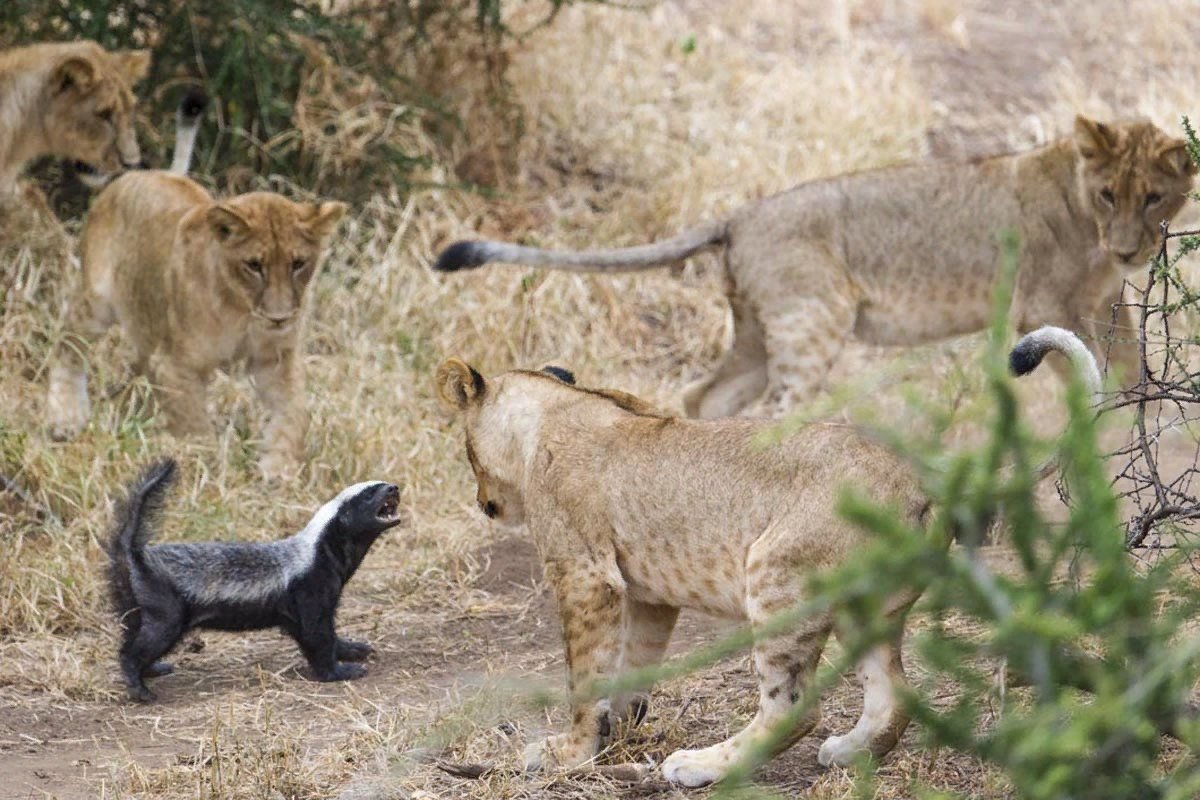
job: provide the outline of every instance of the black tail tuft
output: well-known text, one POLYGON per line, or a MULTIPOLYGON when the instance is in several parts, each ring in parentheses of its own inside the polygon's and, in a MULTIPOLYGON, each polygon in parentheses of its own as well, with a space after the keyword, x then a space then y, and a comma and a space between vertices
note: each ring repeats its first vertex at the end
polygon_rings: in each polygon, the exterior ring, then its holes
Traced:
POLYGON ((475 241, 459 241, 451 245, 441 253, 433 267, 435 271, 444 272, 451 272, 478 267, 490 261, 483 243, 475 241))
POLYGON ((150 465, 132 486, 126 499, 118 505, 115 515, 115 526, 109 542, 109 586, 115 611, 123 616, 138 607, 138 602, 134 596, 130 572, 140 560, 142 551, 150 537, 157 517, 161 511, 167 491, 174 480, 177 466, 173 459, 165 458, 150 465))
POLYGON ((1038 367, 1048 352, 1048 348, 1041 342, 1032 337, 1027 336, 1021 339, 1014 347, 1010 353, 1009 364, 1011 372, 1017 376, 1023 376, 1028 374, 1038 367))
POLYGON ((180 101, 178 108, 183 117, 189 121, 193 121, 201 115, 208 105, 209 97, 201 87, 191 86, 180 101))

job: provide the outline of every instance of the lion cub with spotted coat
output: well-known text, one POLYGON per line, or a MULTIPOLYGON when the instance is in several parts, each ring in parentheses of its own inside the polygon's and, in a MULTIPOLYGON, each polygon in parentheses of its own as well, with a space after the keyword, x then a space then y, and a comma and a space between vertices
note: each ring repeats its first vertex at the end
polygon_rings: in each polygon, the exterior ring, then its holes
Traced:
POLYGON ((136 369, 149 373, 173 434, 203 433, 212 430, 205 409, 206 386, 215 370, 243 360, 269 413, 260 467, 268 477, 288 472, 299 460, 308 421, 299 356, 303 297, 346 206, 342 202, 297 203, 271 192, 253 192, 218 202, 196 182, 165 170, 127 173, 108 186, 94 201, 81 241, 82 285, 69 308, 66 333, 51 368, 47 410, 52 436, 65 439, 83 429, 90 415, 82 346, 117 323, 136 352, 136 369))
POLYGON ((708 222, 663 242, 620 249, 568 252, 483 241, 454 243, 437 258, 436 270, 470 269, 492 261, 585 272, 615 273, 663 267, 710 248, 722 250, 734 340, 714 375, 687 390, 683 405, 688 416, 712 418, 741 414, 772 416, 813 398, 848 339, 871 345, 910 346, 983 330, 990 318, 1000 256, 1000 230, 1015 229, 1022 242, 1010 321, 1019 333, 1050 324, 1085 333, 1098 360, 1108 357, 1130 377, 1135 375, 1138 353, 1132 309, 1119 305, 1124 281, 1144 274, 1147 261, 1158 245, 1160 223, 1172 220, 1184 205, 1196 171, 1183 141, 1146 122, 1102 123, 1079 116, 1073 134, 1034 151, 958 163, 911 164, 815 180, 735 210, 728 218, 708 222), (1115 341, 1106 342, 1115 315, 1115 341))
MULTIPOLYGON (((477 504, 488 517, 508 525, 528 527, 559 605, 572 701, 569 731, 526 748, 526 767, 579 767, 598 753, 611 729, 610 717, 638 716, 645 709, 633 695, 584 703, 575 696, 596 681, 655 664, 663 657, 681 607, 745 621, 754 629, 803 601, 810 576, 845 563, 867 544, 867 536, 835 513, 837 494, 842 486, 856 486, 896 509, 916 528, 931 506, 910 463, 851 425, 814 422, 773 448, 756 447, 755 438, 773 425, 770 421, 733 419, 701 421, 666 416, 630 394, 579 388, 566 370, 512 371, 487 379, 461 360, 449 358, 436 370, 437 393, 464 418, 467 456, 477 482, 477 504)), ((720 780, 784 721, 808 686, 834 622, 832 610, 809 615, 785 631, 756 638, 752 652, 760 690, 758 713, 745 729, 725 741, 700 750, 677 750, 661 764, 664 778, 693 787, 720 780)), ((865 752, 879 757, 893 749, 909 723, 895 690, 905 683, 899 638, 870 650, 857 669, 865 693, 862 715, 851 731, 827 738, 818 752, 821 765, 846 765, 865 752)), ((1024 337, 1012 351, 1012 367, 1018 375, 1034 370, 1050 350, 1063 353, 1097 399, 1101 381, 1093 355, 1073 333, 1049 326, 1024 337)), ((918 596, 914 591, 888 600, 886 613, 899 623, 918 596)), ((819 721, 819 708, 792 729, 783 748, 808 734, 819 721)))

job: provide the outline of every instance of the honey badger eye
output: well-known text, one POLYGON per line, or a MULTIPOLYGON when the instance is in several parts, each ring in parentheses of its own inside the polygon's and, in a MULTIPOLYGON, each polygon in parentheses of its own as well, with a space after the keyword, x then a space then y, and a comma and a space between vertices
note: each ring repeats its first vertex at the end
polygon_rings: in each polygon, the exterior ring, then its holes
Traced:
POLYGON ((261 276, 263 265, 261 259, 251 259, 244 262, 247 269, 256 274, 260 274, 261 276))
POLYGON ((1099 197, 1103 203, 1110 206, 1114 205, 1115 199, 1112 191, 1108 188, 1104 188, 1099 193, 1099 197))
POLYGON ((1163 198, 1159 193, 1151 192, 1146 194, 1144 202, 1146 208, 1150 208, 1160 203, 1163 198))

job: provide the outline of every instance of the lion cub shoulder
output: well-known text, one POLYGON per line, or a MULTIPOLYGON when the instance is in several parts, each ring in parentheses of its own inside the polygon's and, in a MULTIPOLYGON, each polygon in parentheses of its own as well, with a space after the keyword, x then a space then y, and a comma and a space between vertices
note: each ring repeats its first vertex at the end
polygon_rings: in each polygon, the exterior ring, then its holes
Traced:
MULTIPOLYGON (((69 334, 91 339, 116 322, 136 352, 139 366, 148 370, 158 389, 169 426, 176 434, 208 430, 204 405, 204 391, 214 370, 244 360, 271 415, 264 436, 263 470, 274 474, 298 458, 308 420, 302 399, 303 379, 296 357, 305 292, 322 259, 328 240, 347 207, 341 202, 298 203, 271 192, 255 192, 217 201, 196 182, 171 172, 141 171, 121 176, 97 197, 80 242, 84 281, 69 314, 69 334)), ((62 347, 52 372, 48 410, 53 434, 68 437, 87 423, 88 403, 82 364, 72 357, 73 347, 62 347)))

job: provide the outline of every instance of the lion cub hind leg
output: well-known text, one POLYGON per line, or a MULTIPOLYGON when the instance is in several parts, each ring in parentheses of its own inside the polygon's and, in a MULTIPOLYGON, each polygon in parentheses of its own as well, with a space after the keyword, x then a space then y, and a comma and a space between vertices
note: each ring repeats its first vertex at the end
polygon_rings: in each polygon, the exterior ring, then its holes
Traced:
MULTIPOLYGON (((624 673, 659 664, 662 660, 670 641, 679 613, 679 608, 645 603, 629 598, 625 607, 625 624, 620 661, 620 673, 624 673)), ((640 723, 649 711, 649 691, 626 691, 613 696, 610 700, 609 708, 611 717, 618 722, 629 720, 635 725, 640 723)))
POLYGON ((525 769, 553 768, 570 769, 586 763, 598 753, 611 731, 607 701, 596 702, 585 695, 596 681, 613 676, 619 664, 622 624, 626 587, 614 560, 610 564, 581 560, 573 563, 558 561, 545 563, 546 577, 554 588, 560 612, 567 660, 571 721, 568 732, 530 744, 525 751, 525 769))
MULTIPOLYGON (((698 787, 721 780, 749 754, 756 749, 783 724, 809 684, 832 626, 832 619, 827 613, 802 619, 789 632, 756 641, 753 650, 754 665, 759 681, 760 700, 757 715, 744 729, 724 742, 699 750, 678 750, 663 761, 662 774, 669 781, 689 787, 698 787)), ((752 627, 760 628, 777 615, 802 602, 804 596, 802 575, 776 567, 773 555, 754 545, 747 566, 747 614, 752 627)), ((809 733, 820 721, 820 708, 816 707, 792 729, 775 750, 780 751, 809 733)))
POLYGON ((106 300, 94 296, 85 288, 78 291, 68 306, 64 334, 54 348, 48 380, 46 419, 52 439, 61 441, 73 438, 86 426, 90 416, 90 401, 88 393, 85 353, 90 344, 101 337, 116 320, 114 311, 106 300))
POLYGON ((809 282, 759 299, 759 317, 764 330, 767 370, 766 395, 750 409, 750 416, 775 417, 813 399, 824 383, 833 364, 852 334, 859 314, 860 296, 842 267, 831 257, 821 255, 815 251, 805 255, 809 282))
POLYGON ((692 386, 685 393, 683 402, 685 414, 691 418, 714 419, 734 415, 760 397, 768 385, 767 354, 762 327, 757 317, 747 303, 735 295, 730 295, 733 323, 733 342, 714 374, 692 386))
POLYGON ((895 689, 906 683, 901 656, 900 643, 876 646, 863 658, 858 668, 858 676, 864 692, 863 710, 859 720, 849 733, 839 736, 830 736, 819 749, 818 760, 822 766, 848 766, 861 755, 883 756, 890 752, 905 731, 910 720, 901 707, 895 689))

